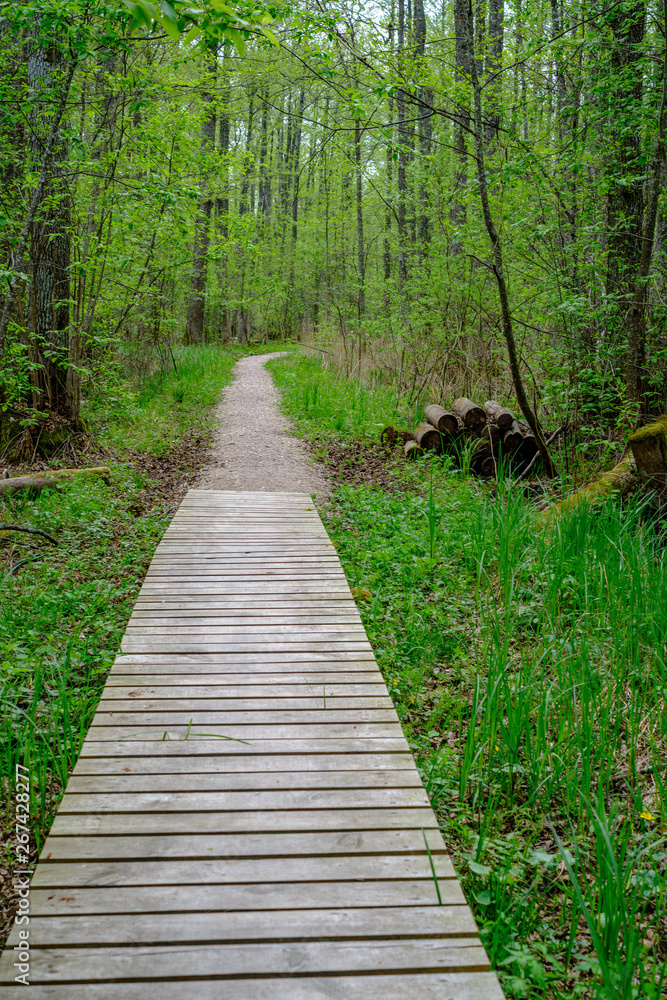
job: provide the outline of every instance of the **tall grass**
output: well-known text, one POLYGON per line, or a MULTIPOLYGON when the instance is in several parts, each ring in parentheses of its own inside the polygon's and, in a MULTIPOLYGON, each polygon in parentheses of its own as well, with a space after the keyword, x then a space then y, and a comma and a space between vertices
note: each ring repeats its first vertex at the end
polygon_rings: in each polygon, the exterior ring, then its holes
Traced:
POLYGON ((418 410, 398 401, 396 393, 390 387, 382 386, 372 388, 360 382, 349 380, 333 370, 323 371, 321 362, 315 358, 294 354, 288 360, 278 359, 267 363, 278 379, 287 409, 301 425, 340 433, 358 435, 377 435, 384 426, 396 424, 413 426, 417 418, 418 410))

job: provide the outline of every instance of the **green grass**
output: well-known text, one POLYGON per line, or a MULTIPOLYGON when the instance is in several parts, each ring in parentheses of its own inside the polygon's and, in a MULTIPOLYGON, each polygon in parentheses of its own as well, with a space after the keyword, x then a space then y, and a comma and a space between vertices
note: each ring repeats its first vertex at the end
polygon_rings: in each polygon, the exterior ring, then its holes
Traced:
POLYGON ((233 346, 222 348, 213 344, 175 347, 165 369, 164 365, 147 376, 142 374, 132 382, 124 377, 120 365, 116 370, 116 379, 101 388, 90 400, 84 412, 94 429, 96 438, 104 445, 115 451, 125 452, 132 451, 160 455, 174 448, 186 435, 207 433, 212 425, 212 411, 222 387, 229 381, 234 364, 244 355, 283 349, 274 343, 265 347, 254 345, 247 347, 233 346))
MULTIPOLYGON (((667 572, 664 537, 640 499, 576 513, 547 528, 519 490, 502 481, 493 489, 434 461, 405 466, 402 492, 389 494, 372 486, 340 487, 325 518, 351 584, 371 595, 359 608, 492 960, 509 997, 656 999, 664 994, 667 939, 667 796, 665 770, 667 758, 667 572)), ((309 362, 272 363, 289 412, 301 429, 315 436, 338 431, 359 435, 386 422, 386 396, 364 391, 363 404, 341 422, 340 406, 357 398, 354 388, 341 395, 339 379, 309 362), (302 372, 308 371, 309 394, 298 391, 302 372)))
POLYGON ((407 406, 389 387, 381 386, 372 389, 358 382, 349 380, 331 370, 323 369, 319 359, 295 354, 287 367, 281 358, 270 361, 267 367, 279 376, 281 389, 287 408, 302 429, 313 428, 358 436, 370 435, 375 437, 387 424, 413 425, 420 420, 417 409, 407 406))
POLYGON ((43 559, 7 576, 5 566, 0 591, 0 696, 2 703, 0 730, 0 774, 10 782, 17 762, 28 766, 33 777, 31 809, 33 828, 38 847, 48 830, 59 794, 74 764, 154 547, 171 516, 165 509, 141 511, 139 495, 144 480, 126 469, 114 472, 109 486, 97 478, 80 478, 76 483, 40 493, 35 499, 20 498, 4 504, 4 521, 40 528, 58 539, 58 547, 43 546, 43 559))

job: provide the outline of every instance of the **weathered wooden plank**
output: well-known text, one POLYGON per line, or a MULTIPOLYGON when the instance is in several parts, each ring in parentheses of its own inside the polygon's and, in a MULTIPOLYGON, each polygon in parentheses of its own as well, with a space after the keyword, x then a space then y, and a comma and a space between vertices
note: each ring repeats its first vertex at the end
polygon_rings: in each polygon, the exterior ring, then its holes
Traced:
MULTIPOLYGON (((162 689, 174 695, 158 699, 152 698, 146 694, 133 693, 121 699, 112 699, 109 694, 100 701, 97 715, 103 717, 110 713, 128 712, 183 713, 191 718, 193 711, 198 718, 200 713, 215 712, 217 722, 222 713, 276 713, 321 710, 336 712, 394 712, 393 704, 388 695, 374 697, 361 695, 350 697, 332 695, 324 685, 301 698, 289 697, 289 686, 283 686, 282 692, 266 698, 258 696, 254 698, 224 697, 216 688, 201 698, 178 698, 178 689, 162 689)), ((378 721, 375 715, 364 717, 354 715, 361 721, 378 721)), ((396 718, 392 714, 391 721, 396 718)))
POLYGON ((228 756, 243 757, 255 755, 322 755, 347 754, 349 759, 359 753, 385 753, 388 758, 395 753, 403 754, 410 749, 404 736, 373 736, 371 742, 365 737, 346 737, 312 738, 293 736, 284 739, 262 738, 257 733, 251 742, 239 742, 235 740, 213 739, 165 741, 161 739, 128 742, 120 739, 113 742, 85 739, 79 757, 103 757, 132 758, 147 757, 155 761, 176 757, 194 757, 215 758, 228 756))
POLYGON ((142 774, 132 773, 100 775, 74 774, 70 777, 62 809, 69 811, 70 795, 139 792, 145 793, 212 792, 218 791, 228 793, 309 789, 318 791, 340 789, 357 789, 361 791, 392 789, 413 789, 424 795, 419 775, 414 769, 374 770, 337 770, 301 772, 289 771, 258 771, 197 773, 142 774))
MULTIPOLYGON (((99 945, 163 945, 178 941, 179 948, 189 944, 261 943, 317 940, 328 941, 344 940, 459 939, 477 938, 477 928, 467 906, 430 906, 407 907, 298 909, 283 912, 277 921, 275 911, 218 912, 190 912, 186 914, 136 914, 131 921, 124 915, 48 917, 31 917, 31 933, 40 943, 40 948, 99 945)), ((19 943, 17 927, 7 941, 10 948, 19 943)))
POLYGON ((194 945, 175 948, 171 945, 35 949, 31 957, 31 977, 38 982, 67 982, 130 979, 152 981, 179 977, 191 983, 203 978, 214 977, 218 980, 281 973, 290 975, 327 973, 334 974, 368 971, 403 973, 447 970, 453 972, 480 972, 489 970, 488 960, 480 943, 468 938, 439 938, 402 941, 376 940, 365 942, 343 942, 337 941, 264 944, 194 945))
POLYGON ((253 790, 235 791, 193 791, 137 792, 124 790, 108 793, 87 791, 76 793, 69 786, 58 811, 58 815, 74 813, 171 812, 285 811, 296 810, 377 809, 419 807, 430 808, 429 801, 423 788, 402 788, 317 789, 266 791, 253 790))
MULTIPOLYGON (((53 892, 61 889, 155 886, 167 887, 200 885, 225 887, 225 895, 229 886, 247 885, 256 887, 276 883, 285 885, 319 883, 327 887, 339 882, 353 882, 358 885, 359 899, 363 901, 366 884, 377 882, 391 882, 397 884, 407 881, 420 880, 430 885, 436 897, 435 884, 427 852, 379 854, 349 853, 307 856, 292 856, 177 859, 166 858, 87 860, 74 859, 51 864, 46 846, 32 880, 32 890, 40 888, 53 892)), ((444 883, 450 881, 458 885, 451 861, 445 853, 435 852, 431 856, 441 893, 454 891, 444 883)), ((445 901, 451 901, 454 897, 448 895, 445 901)))
MULTIPOLYGON (((421 971, 397 974, 371 974, 335 975, 323 977, 302 976, 285 978, 270 977, 229 980, 196 980, 196 1000, 379 1000, 406 1000, 413 997, 422 1000, 504 1000, 495 974, 488 972, 445 972, 425 973, 421 971)), ((56 984, 31 986, 31 994, 39 1000, 146 1000, 146 984, 124 980, 121 984, 106 983, 102 984, 90 983, 60 986, 56 984)), ((184 981, 162 981, 159 985, 159 1000, 184 1000, 184 981)), ((24 1000, 24 987, 9 987, 3 995, 8 1000, 24 1000)))
POLYGON ((383 771, 414 773, 419 781, 412 757, 404 743, 402 751, 379 753, 356 751, 352 753, 291 753, 273 752, 268 755, 235 753, 226 755, 195 755, 175 756, 160 752, 160 756, 149 754, 131 757, 114 754, 107 744, 91 744, 77 762, 72 775, 140 775, 171 776, 188 775, 194 780, 194 776, 221 775, 251 775, 257 773, 294 774, 297 780, 312 780, 312 775, 344 772, 354 768, 355 775, 378 774, 381 782, 383 771))
MULTIPOLYGON (((225 884, 223 893, 219 885, 117 886, 65 888, 55 892, 50 889, 32 889, 30 899, 30 917, 68 915, 101 914, 172 913, 181 914, 195 912, 211 913, 222 909, 228 913, 235 911, 322 909, 328 907, 410 907, 439 905, 433 879, 406 879, 356 882, 355 881, 268 883, 245 885, 225 884)), ((439 888, 443 907, 463 907, 465 900, 457 879, 439 879, 439 888)))
POLYGON ((91 730, 96 727, 179 726, 208 727, 224 727, 224 733, 229 735, 232 727, 270 727, 274 725, 284 726, 317 726, 328 727, 335 724, 348 724, 358 729, 358 724, 398 723, 395 708, 347 709, 339 710, 328 705, 324 709, 321 698, 319 708, 312 706, 296 710, 277 708, 265 711, 260 710, 236 711, 232 709, 220 712, 214 709, 194 710, 143 710, 142 705, 134 704, 117 711, 98 710, 91 723, 91 730))
MULTIPOLYGON (((351 698, 364 692, 386 692, 385 682, 379 682, 377 672, 347 672, 287 673, 283 674, 269 673, 240 674, 234 673, 209 673, 203 670, 194 677, 189 673, 169 673, 151 674, 142 681, 134 674, 126 674, 122 668, 111 668, 101 700, 125 696, 133 691, 148 692, 148 696, 156 695, 163 696, 162 692, 183 691, 220 693, 221 697, 263 697, 265 693, 269 696, 281 697, 286 691, 297 697, 314 690, 321 691, 323 685, 336 696, 348 690, 351 698)), ((166 666, 166 670, 177 668, 166 666)))
POLYGON ((296 857, 333 855, 424 853, 424 840, 426 836, 432 854, 446 852, 438 829, 407 829, 378 830, 210 834, 64 836, 49 836, 42 855, 51 861, 80 860, 120 860, 236 858, 296 857))
MULTIPOLYGON (((321 722, 310 724, 297 722, 287 725, 277 723, 272 725, 252 724, 227 725, 203 722, 199 725, 191 725, 189 721, 180 725, 167 721, 163 723, 109 726, 92 724, 86 742, 98 742, 145 741, 191 743, 199 741, 208 742, 213 738, 236 743, 265 740, 317 739, 323 742, 347 737, 352 738, 380 739, 390 737, 400 738, 403 734, 399 722, 357 723, 331 723, 321 722)), ((157 748, 152 746, 152 754, 156 754, 157 748)))
POLYGON ((183 624, 172 624, 129 621, 126 632, 134 637, 177 636, 190 636, 200 634, 206 636, 223 636, 232 641, 253 641, 253 637, 266 636, 284 636, 290 639, 319 642, 329 642, 334 635, 336 641, 353 640, 368 642, 365 631, 361 628, 354 628, 347 624, 318 623, 314 625, 296 624, 257 623, 252 625, 243 625, 251 634, 245 634, 238 625, 218 622, 200 624, 189 621, 183 624))
POLYGON ((115 705, 126 707, 125 699, 137 700, 146 707, 146 700, 158 705, 162 700, 183 700, 183 708, 199 701, 203 702, 232 700, 239 711, 246 706, 261 709, 265 703, 270 707, 278 699, 282 707, 284 702, 298 702, 301 698, 312 706, 314 697, 321 703, 324 692, 328 702, 339 707, 348 707, 339 703, 345 702, 351 705, 372 703, 368 707, 382 707, 392 704, 385 687, 380 681, 365 683, 340 683, 326 679, 322 681, 314 680, 308 685, 300 677, 300 682, 240 684, 219 684, 213 676, 210 684, 191 685, 191 677, 189 683, 165 681, 163 674, 158 684, 137 686, 106 685, 99 704, 110 711, 115 705))
POLYGON ((224 836, 326 832, 407 830, 423 828, 427 830, 436 828, 437 824, 430 805, 422 808, 378 808, 358 809, 338 808, 330 810, 325 808, 230 811, 186 811, 114 812, 107 814, 70 813, 59 809, 51 829, 51 838, 81 837, 170 836, 189 835, 207 837, 221 832, 224 836))

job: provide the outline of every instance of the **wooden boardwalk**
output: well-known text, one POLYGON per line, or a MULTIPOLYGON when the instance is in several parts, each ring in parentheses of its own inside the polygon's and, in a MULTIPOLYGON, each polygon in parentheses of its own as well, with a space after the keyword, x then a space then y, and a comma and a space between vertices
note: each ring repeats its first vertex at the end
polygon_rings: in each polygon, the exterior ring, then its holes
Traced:
MULTIPOLYGON (((479 939, 335 551, 307 494, 237 493, 190 490, 157 549, 85 743, 33 877, 30 899, 30 992, 45 998, 117 1000, 408 1000, 503 1000, 479 939)), ((25 996, 25 986, 14 986, 16 927, 0 964, 1 997, 25 996)))

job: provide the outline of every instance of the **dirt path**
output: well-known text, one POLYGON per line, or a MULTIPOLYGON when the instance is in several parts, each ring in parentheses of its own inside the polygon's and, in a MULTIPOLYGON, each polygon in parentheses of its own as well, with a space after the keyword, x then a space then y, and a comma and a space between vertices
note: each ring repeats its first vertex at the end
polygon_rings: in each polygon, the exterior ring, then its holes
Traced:
POLYGON ((302 442, 289 434, 291 426, 279 409, 280 397, 271 377, 263 366, 269 359, 281 356, 280 352, 242 358, 235 367, 235 380, 224 390, 216 411, 218 430, 212 443, 209 464, 202 469, 197 486, 203 489, 280 492, 284 491, 326 495, 330 488, 322 468, 310 458, 302 442))

